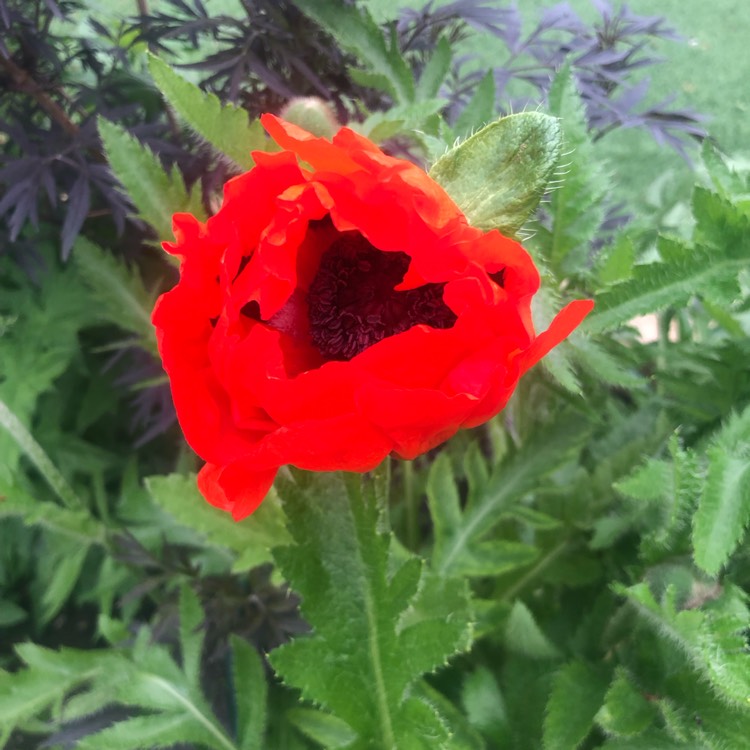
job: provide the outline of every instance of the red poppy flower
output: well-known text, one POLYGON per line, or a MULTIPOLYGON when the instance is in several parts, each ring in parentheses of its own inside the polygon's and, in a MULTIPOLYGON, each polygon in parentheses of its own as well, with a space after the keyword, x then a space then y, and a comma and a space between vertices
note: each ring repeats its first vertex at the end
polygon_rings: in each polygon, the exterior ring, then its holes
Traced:
POLYGON ((167 251, 182 257, 180 282, 158 301, 153 317, 164 366, 169 376, 178 417, 188 442, 206 462, 197 481, 207 500, 241 518, 253 512, 270 488, 278 468, 287 464, 310 470, 370 471, 390 453, 410 460, 450 438, 457 430, 481 424, 502 410, 521 376, 577 326, 593 306, 589 301, 572 302, 556 317, 548 330, 536 336, 531 322, 530 301, 539 286, 539 274, 523 247, 496 231, 484 232, 471 226, 444 190, 416 165, 386 155, 369 140, 343 127, 330 143, 268 114, 263 116, 263 125, 282 151, 252 154, 257 166, 226 184, 222 208, 204 224, 187 214, 174 215, 175 244, 164 243, 167 251))

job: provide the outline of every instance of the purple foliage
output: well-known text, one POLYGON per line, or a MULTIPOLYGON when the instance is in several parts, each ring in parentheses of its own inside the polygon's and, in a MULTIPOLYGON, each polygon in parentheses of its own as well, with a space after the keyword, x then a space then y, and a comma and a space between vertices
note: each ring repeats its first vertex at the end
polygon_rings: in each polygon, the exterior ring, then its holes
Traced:
MULTIPOLYGON (((555 73, 566 61, 570 63, 585 105, 590 127, 595 139, 618 127, 641 127, 647 129, 659 142, 667 144, 684 154, 685 137, 703 138, 706 134, 701 125, 706 118, 688 109, 670 109, 671 99, 645 106, 650 81, 633 74, 661 61, 646 52, 652 39, 680 39, 661 17, 635 15, 625 4, 615 11, 607 0, 592 0, 600 18, 592 25, 586 24, 566 1, 544 10, 536 27, 525 37, 521 37, 521 17, 515 3, 501 8, 485 0, 460 0, 435 8, 434 0, 430 0, 420 11, 403 10, 398 26, 402 49, 412 53, 415 68, 420 69, 424 62, 419 54, 431 50, 442 34, 452 42, 468 37, 471 27, 490 33, 506 45, 508 56, 493 70, 498 100, 507 100, 509 109, 517 111, 544 101, 555 73), (525 82, 531 90, 524 98, 515 94, 519 87, 510 85, 515 80, 525 82)), ((476 55, 470 54, 456 58, 445 92, 449 101, 448 119, 454 121, 466 105, 484 71, 477 70, 476 55)))

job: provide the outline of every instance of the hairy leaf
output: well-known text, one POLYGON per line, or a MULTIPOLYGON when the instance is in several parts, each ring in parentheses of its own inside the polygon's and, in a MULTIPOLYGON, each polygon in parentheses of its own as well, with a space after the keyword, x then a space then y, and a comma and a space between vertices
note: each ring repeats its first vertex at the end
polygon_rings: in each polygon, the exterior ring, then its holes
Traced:
POLYGON ((235 522, 230 515, 208 504, 198 491, 195 476, 174 474, 166 476, 156 476, 146 479, 146 485, 155 502, 183 525, 203 535, 210 544, 229 549, 237 556, 233 566, 234 571, 242 571, 269 561, 271 557, 269 550, 275 546, 288 543, 290 538, 284 524, 284 517, 278 499, 272 491, 255 513, 243 521, 235 522))
POLYGON ((555 677, 553 688, 547 707, 544 725, 543 742, 545 750, 576 750, 592 730, 594 717, 603 703, 608 682, 602 673, 579 661, 573 661, 562 668, 555 677))
POLYGON ((695 668, 723 700, 739 706, 746 706, 750 690, 750 680, 745 632, 750 614, 741 594, 731 587, 725 590, 710 610, 703 611, 696 609, 677 610, 674 602, 674 589, 668 588, 661 602, 657 602, 647 583, 640 583, 627 588, 619 585, 615 587, 616 591, 627 598, 635 607, 639 615, 661 635, 679 647, 695 668))
POLYGON ((283 573, 303 599, 302 610, 313 628, 313 636, 298 638, 269 655, 273 667, 288 682, 300 688, 304 699, 316 702, 348 725, 358 738, 349 748, 386 747, 447 748, 449 735, 442 719, 428 701, 410 694, 409 689, 425 673, 442 666, 454 653, 467 647, 470 635, 464 582, 441 582, 425 571, 419 558, 408 557, 392 571, 389 563, 390 535, 377 530, 382 521, 372 487, 357 477, 319 476, 282 484, 280 490, 296 545, 276 549, 273 553, 283 573))
POLYGON ((258 120, 250 122, 247 111, 231 104, 222 104, 215 94, 203 91, 177 74, 165 63, 154 55, 149 55, 149 69, 156 85, 169 103, 186 123, 216 149, 245 170, 252 168, 254 162, 250 154, 251 150, 266 150, 270 142, 258 120))
POLYGON ((128 268, 124 262, 83 237, 78 237, 73 260, 80 274, 89 288, 92 296, 97 302, 95 309, 99 319, 116 325, 125 330, 138 336, 144 347, 153 354, 157 354, 154 329, 150 318, 154 300, 144 287, 143 282, 136 268, 128 268))
POLYGON ((633 684, 624 670, 620 667, 608 689, 604 703, 596 718, 598 724, 610 734, 627 736, 636 735, 646 730, 656 718, 657 712, 656 708, 633 684))
POLYGON ((383 32, 374 21, 366 9, 340 3, 333 0, 297 0, 297 6, 308 16, 325 28, 345 50, 353 52, 366 67, 366 72, 376 76, 378 80, 399 104, 411 102, 415 97, 414 79, 410 70, 394 42, 388 43, 383 32))
POLYGON ((551 225, 549 231, 539 232, 538 242, 544 247, 545 257, 559 277, 582 272, 585 267, 592 242, 604 216, 603 201, 606 194, 607 184, 601 160, 596 153, 589 134, 584 108, 569 67, 564 67, 555 79, 549 93, 549 111, 560 118, 564 156, 560 169, 562 177, 551 192, 549 207, 551 225))
POLYGON ((707 451, 708 468, 698 508, 693 520, 693 543, 696 563, 710 575, 717 575, 743 537, 750 520, 750 407, 740 414, 733 416, 714 438, 707 451))
POLYGON ((205 213, 198 190, 188 191, 176 168, 166 171, 157 157, 148 147, 141 144, 123 128, 108 120, 100 118, 98 122, 99 130, 112 171, 125 189, 136 208, 139 216, 154 229, 159 240, 166 240, 172 238, 172 214, 179 212, 189 212, 200 220, 205 220, 205 213))
POLYGON ((548 430, 529 444, 524 446, 510 459, 496 467, 483 490, 465 511, 461 510, 457 487, 447 455, 441 455, 432 467, 427 490, 429 505, 435 528, 435 544, 431 565, 440 576, 493 575, 529 565, 536 559, 538 552, 534 547, 519 541, 503 539, 485 540, 498 522, 505 518, 517 517, 518 505, 525 495, 539 485, 539 481, 548 473, 557 468, 579 448, 586 432, 581 425, 567 419, 548 430))
POLYGON ((231 640, 234 693, 236 698, 238 717, 238 750, 263 750, 267 718, 267 705, 268 689, 264 665, 257 651, 250 644, 234 635, 231 640))

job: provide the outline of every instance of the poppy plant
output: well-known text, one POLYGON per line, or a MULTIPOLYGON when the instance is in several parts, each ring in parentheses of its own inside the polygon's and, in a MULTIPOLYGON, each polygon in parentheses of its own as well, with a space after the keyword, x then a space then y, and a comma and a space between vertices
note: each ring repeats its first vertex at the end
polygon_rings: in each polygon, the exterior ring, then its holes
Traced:
POLYGON ((361 472, 373 469, 389 454, 410 460, 448 439, 458 430, 483 424, 504 407, 522 375, 571 332, 592 308, 591 301, 574 301, 562 310, 545 332, 535 334, 529 304, 541 281, 529 254, 516 242, 497 231, 474 228, 440 185, 412 163, 386 155, 369 140, 344 127, 329 142, 269 114, 261 122, 281 151, 253 153, 255 168, 226 183, 222 208, 204 224, 188 214, 174 215, 175 243, 165 243, 165 249, 181 258, 180 282, 158 300, 153 316, 161 356, 170 381, 178 417, 188 442, 206 463, 198 477, 199 488, 209 502, 242 518, 253 512, 266 495, 279 468, 287 464, 313 471, 343 470, 361 472))

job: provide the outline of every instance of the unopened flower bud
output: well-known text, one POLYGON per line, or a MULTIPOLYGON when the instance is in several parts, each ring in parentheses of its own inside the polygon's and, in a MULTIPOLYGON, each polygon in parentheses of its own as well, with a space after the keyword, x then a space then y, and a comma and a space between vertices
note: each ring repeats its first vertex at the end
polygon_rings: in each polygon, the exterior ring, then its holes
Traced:
POLYGON ((316 136, 330 139, 338 131, 341 126, 336 117, 330 104, 318 97, 297 97, 290 100, 279 114, 283 119, 296 125, 316 136))

